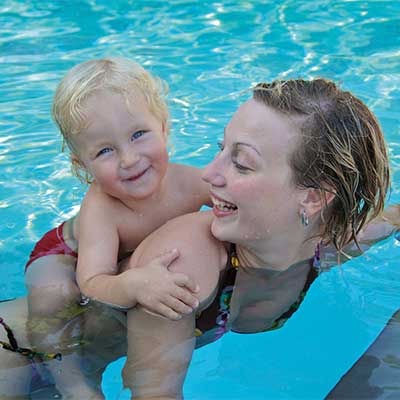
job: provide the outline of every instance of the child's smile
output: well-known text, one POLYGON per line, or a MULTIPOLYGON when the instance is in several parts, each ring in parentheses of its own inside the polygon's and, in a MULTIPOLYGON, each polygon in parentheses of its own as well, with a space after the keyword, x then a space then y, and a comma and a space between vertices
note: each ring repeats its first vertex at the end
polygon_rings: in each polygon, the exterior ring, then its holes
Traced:
POLYGON ((86 103, 88 126, 78 134, 74 141, 77 148, 79 160, 105 192, 112 196, 122 199, 140 199, 150 196, 155 193, 160 186, 166 171, 168 162, 168 156, 166 146, 166 130, 164 126, 150 111, 144 98, 138 95, 133 99, 129 99, 129 110, 124 95, 108 92, 99 92, 88 99, 86 103))

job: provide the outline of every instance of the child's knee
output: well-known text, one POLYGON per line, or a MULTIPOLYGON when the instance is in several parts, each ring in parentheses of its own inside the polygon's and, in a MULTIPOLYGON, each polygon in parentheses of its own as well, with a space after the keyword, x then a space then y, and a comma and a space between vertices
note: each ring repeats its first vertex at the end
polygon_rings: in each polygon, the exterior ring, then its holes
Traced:
POLYGON ((40 287, 31 287, 29 291, 29 311, 37 316, 41 315, 45 317, 51 316, 55 316, 60 312, 72 306, 77 306, 81 298, 79 289, 75 282, 62 282, 64 283, 51 284, 40 287))
POLYGON ((75 276, 76 258, 71 256, 59 255, 47 255, 36 260, 27 268, 25 275, 25 282, 28 287, 36 287, 61 284, 65 282, 75 282, 75 276))

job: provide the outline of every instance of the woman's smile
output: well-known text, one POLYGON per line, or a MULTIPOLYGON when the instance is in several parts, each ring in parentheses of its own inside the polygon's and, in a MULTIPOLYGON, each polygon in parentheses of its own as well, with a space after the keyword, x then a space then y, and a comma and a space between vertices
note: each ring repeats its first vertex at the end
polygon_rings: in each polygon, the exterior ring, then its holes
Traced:
POLYGON ((213 205, 213 211, 215 216, 220 218, 222 217, 226 217, 237 213, 238 208, 234 204, 222 199, 218 197, 211 193, 211 197, 213 205))

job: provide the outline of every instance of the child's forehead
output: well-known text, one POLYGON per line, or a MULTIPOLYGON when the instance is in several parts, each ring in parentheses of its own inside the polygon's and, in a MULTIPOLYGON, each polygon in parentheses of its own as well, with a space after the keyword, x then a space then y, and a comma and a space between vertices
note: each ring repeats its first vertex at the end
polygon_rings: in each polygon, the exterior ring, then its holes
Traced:
POLYGON ((152 106, 152 101, 140 90, 128 90, 103 89, 94 91, 82 102, 81 113, 81 128, 85 129, 95 120, 102 120, 107 119, 107 115, 113 113, 124 118, 129 115, 135 119, 147 119, 153 117, 162 123, 166 122, 163 114, 158 112, 157 106, 152 106))
POLYGON ((129 111, 134 111, 138 108, 143 109, 147 109, 151 112, 146 96, 142 92, 138 90, 134 92, 130 91, 120 91, 103 89, 101 90, 97 90, 87 97, 83 103, 83 107, 88 111, 95 110, 101 107, 107 107, 109 108, 116 105, 117 106, 126 108, 129 111))
POLYGON ((92 124, 99 125, 95 122, 113 120, 123 123, 143 122, 153 118, 160 120, 159 116, 152 110, 145 97, 139 93, 135 96, 130 96, 125 93, 121 93, 110 91, 101 91, 88 98, 83 105, 83 111, 82 115, 83 119, 83 124, 86 129, 92 124))

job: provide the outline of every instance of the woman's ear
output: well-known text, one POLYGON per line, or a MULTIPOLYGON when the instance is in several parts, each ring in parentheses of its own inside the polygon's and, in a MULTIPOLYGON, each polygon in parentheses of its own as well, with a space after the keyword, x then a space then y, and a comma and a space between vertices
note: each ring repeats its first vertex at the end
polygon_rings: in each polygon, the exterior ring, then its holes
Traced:
POLYGON ((325 190, 309 188, 310 189, 306 189, 306 192, 301 202, 301 206, 306 210, 308 216, 311 216, 321 211, 324 207, 332 202, 336 195, 333 190, 325 190))

